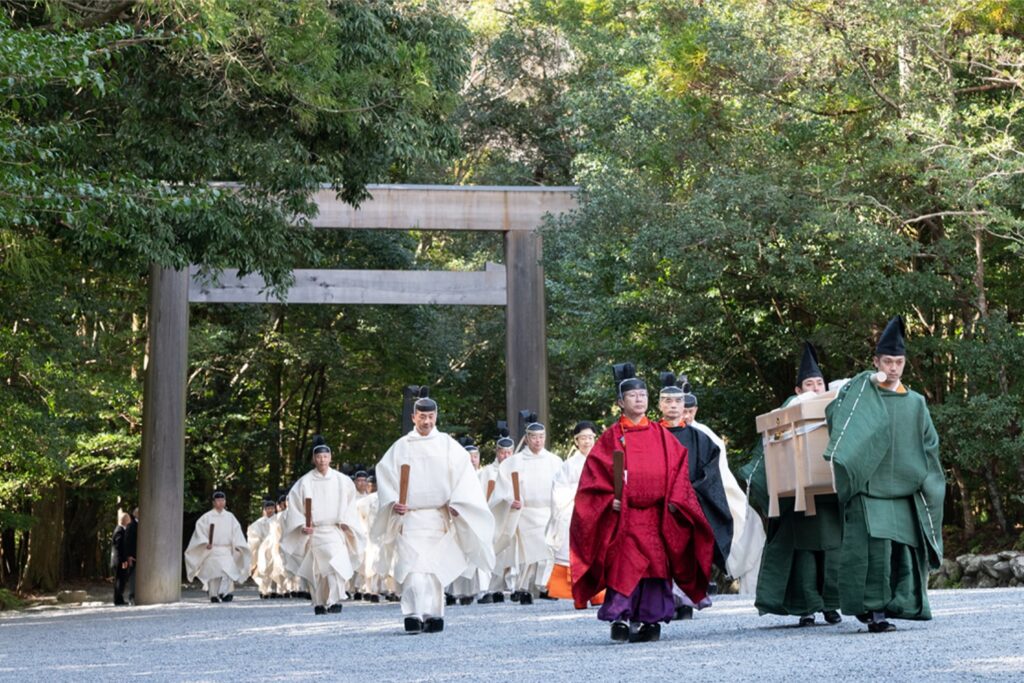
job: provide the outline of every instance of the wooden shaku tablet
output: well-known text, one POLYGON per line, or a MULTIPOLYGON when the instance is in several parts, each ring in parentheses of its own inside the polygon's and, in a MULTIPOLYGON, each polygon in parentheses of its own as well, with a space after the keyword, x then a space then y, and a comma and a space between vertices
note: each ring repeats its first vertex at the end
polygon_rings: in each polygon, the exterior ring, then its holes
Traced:
POLYGON ((400 468, 400 479, 399 498, 398 502, 403 505, 407 505, 409 483, 410 465, 408 464, 403 464, 400 468))

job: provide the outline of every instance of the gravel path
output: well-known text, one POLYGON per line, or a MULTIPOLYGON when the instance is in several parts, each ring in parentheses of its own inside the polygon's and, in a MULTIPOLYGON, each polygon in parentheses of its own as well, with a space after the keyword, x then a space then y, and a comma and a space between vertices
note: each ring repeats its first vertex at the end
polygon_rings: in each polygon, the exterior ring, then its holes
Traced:
POLYGON ((594 610, 575 611, 567 601, 543 602, 525 608, 512 603, 448 607, 444 633, 409 636, 402 633, 400 606, 346 603, 342 615, 315 616, 309 603, 296 600, 260 601, 252 588, 239 591, 232 604, 212 605, 201 594, 188 590, 182 603, 165 606, 115 608, 97 605, 0 614, 0 680, 34 681, 131 680, 182 681, 264 680, 461 681, 489 679, 494 681, 631 680, 789 681, 834 678, 853 680, 1024 680, 1024 589, 932 591, 933 622, 897 622, 897 633, 871 634, 851 617, 839 625, 797 629, 791 626, 795 619, 756 615, 750 597, 718 596, 715 605, 689 621, 665 626, 659 643, 612 644, 606 624, 597 622, 594 610))

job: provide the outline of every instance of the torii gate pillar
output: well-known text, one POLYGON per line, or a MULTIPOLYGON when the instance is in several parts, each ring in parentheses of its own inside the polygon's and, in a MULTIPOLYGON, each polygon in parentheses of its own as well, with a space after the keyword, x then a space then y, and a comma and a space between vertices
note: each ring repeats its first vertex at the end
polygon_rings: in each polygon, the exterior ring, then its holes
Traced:
POLYGON ((141 464, 139 482, 139 514, 138 551, 140 560, 136 569, 136 599, 139 604, 160 604, 180 601, 181 592, 182 535, 183 517, 185 423, 188 344, 189 269, 177 270, 151 265, 149 276, 149 311, 148 364, 145 373, 141 464))
POLYGON ((548 385, 544 277, 542 265, 542 238, 536 231, 507 231, 504 236, 507 286, 506 321, 506 402, 509 427, 516 439, 520 438, 518 415, 520 410, 535 410, 540 421, 546 424, 548 419, 548 385))

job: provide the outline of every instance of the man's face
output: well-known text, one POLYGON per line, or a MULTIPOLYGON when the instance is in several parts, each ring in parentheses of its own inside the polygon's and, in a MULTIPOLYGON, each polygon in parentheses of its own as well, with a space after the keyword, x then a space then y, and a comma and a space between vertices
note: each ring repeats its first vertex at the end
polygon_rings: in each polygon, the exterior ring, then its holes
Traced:
POLYGON ((472 465, 474 469, 480 469, 480 454, 478 450, 470 450, 469 454, 472 465))
POLYGON ((215 510, 220 511, 225 510, 226 506, 226 498, 217 498, 213 500, 213 506, 215 510))
POLYGON ((276 506, 268 506, 263 508, 264 516, 268 518, 273 516, 276 511, 276 506))
POLYGON ((582 430, 576 435, 574 437, 574 442, 578 450, 584 455, 588 455, 594 446, 596 440, 596 436, 592 429, 587 428, 582 430))
POLYGON ((676 423, 682 418, 682 412, 684 408, 682 396, 664 395, 659 397, 659 411, 661 412, 663 419, 670 423, 676 423))
POLYGON ((120 522, 121 526, 127 527, 131 523, 132 519, 128 513, 124 513, 121 517, 120 522))
POLYGON ((496 459, 498 463, 502 462, 510 456, 512 455, 513 448, 509 447, 498 447, 496 450, 496 459))
POLYGON ((330 451, 322 450, 313 455, 313 461, 315 468, 322 474, 326 473, 330 466, 332 459, 332 455, 330 451))
POLYGON ((680 423, 684 426, 690 426, 693 422, 697 413, 698 408, 696 405, 691 407, 684 407, 682 410, 681 419, 680 423))
POLYGON ((645 414, 648 406, 648 395, 646 390, 642 389, 633 389, 623 393, 622 397, 619 401, 620 406, 624 414, 629 418, 634 420, 645 414))
POLYGON ((886 385, 895 385, 900 381, 905 368, 906 356, 896 356, 883 355, 879 356, 875 356, 873 360, 875 368, 886 374, 886 385))
POLYGON ((527 445, 531 452, 538 453, 544 448, 546 440, 546 431, 528 431, 526 437, 527 445))
POLYGON ((428 436, 433 429, 436 423, 437 413, 433 411, 426 412, 422 411, 414 411, 413 416, 414 427, 418 434, 422 436, 428 436))
POLYGON ((358 493, 367 493, 367 479, 364 477, 359 477, 355 479, 355 487, 358 493))
POLYGON ((139 509, 137 506, 133 511, 132 515, 136 521, 139 519, 139 509))
POLYGON ((800 385, 795 388, 796 393, 799 395, 808 392, 812 392, 820 394, 826 392, 827 388, 822 377, 810 377, 803 380, 800 385))

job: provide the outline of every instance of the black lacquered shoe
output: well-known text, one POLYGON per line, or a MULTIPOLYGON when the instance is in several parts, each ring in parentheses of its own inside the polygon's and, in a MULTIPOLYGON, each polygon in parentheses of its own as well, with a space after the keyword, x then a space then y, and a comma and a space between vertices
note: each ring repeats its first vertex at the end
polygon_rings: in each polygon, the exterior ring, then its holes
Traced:
POLYGON ((611 640, 617 642, 627 642, 630 637, 630 629, 628 623, 621 621, 614 621, 611 626, 611 640))
POLYGON ((458 601, 460 605, 464 606, 472 604, 474 598, 470 596, 468 597, 459 597, 458 601))
POLYGON ((428 618, 423 623, 423 633, 436 633, 444 631, 444 622, 443 618, 428 618))
POLYGON ((797 626, 800 627, 813 626, 815 623, 815 617, 812 615, 805 615, 800 617, 797 626))
POLYGON ((380 602, 380 596, 377 594, 369 594, 365 596, 368 601, 372 603, 376 604, 380 602))
POLYGON ((332 614, 336 614, 341 613, 343 609, 343 605, 339 603, 335 603, 327 607, 327 612, 332 614))
POLYGON ((521 605, 533 605, 533 599, 532 595, 528 592, 522 592, 520 596, 519 603, 521 605))
POLYGON ((522 595, 522 592, 518 591, 513 591, 510 595, 510 600, 513 602, 519 602, 520 599, 522 595))
POLYGON ((660 624, 656 623, 642 623, 635 632, 629 634, 629 642, 633 643, 642 642, 655 642, 660 640, 660 624))
POLYGON ((413 634, 418 634, 422 632, 424 628, 424 622, 420 619, 416 617, 406 617, 404 620, 404 628, 406 633, 413 634))
POLYGON ((453 595, 449 594, 445 594, 445 606, 451 606, 456 603, 456 599, 453 595))
POLYGON ((824 620, 829 624, 838 624, 842 622, 842 617, 837 610, 828 610, 823 612, 824 620))
POLYGON ((228 603, 226 602, 231 602, 233 599, 233 594, 228 594, 221 596, 221 602, 228 603))
POLYGON ((219 597, 217 596, 213 596, 209 599, 211 603, 220 603, 221 601, 219 597))
POLYGON ((868 624, 868 628, 869 632, 874 633, 892 632, 897 630, 895 625, 883 620, 884 621, 872 622, 868 624))
POLYGON ((326 608, 323 606, 314 606, 314 614, 317 615, 325 615, 326 613, 326 608))
POLYGON ((692 607, 685 605, 681 605, 676 608, 674 615, 674 620, 692 620, 694 612, 692 607))
POLYGON ((494 600, 493 594, 485 594, 477 600, 477 604, 493 604, 494 600))
POLYGON ((499 591, 493 594, 493 603, 504 603, 505 599, 504 593, 499 591))

